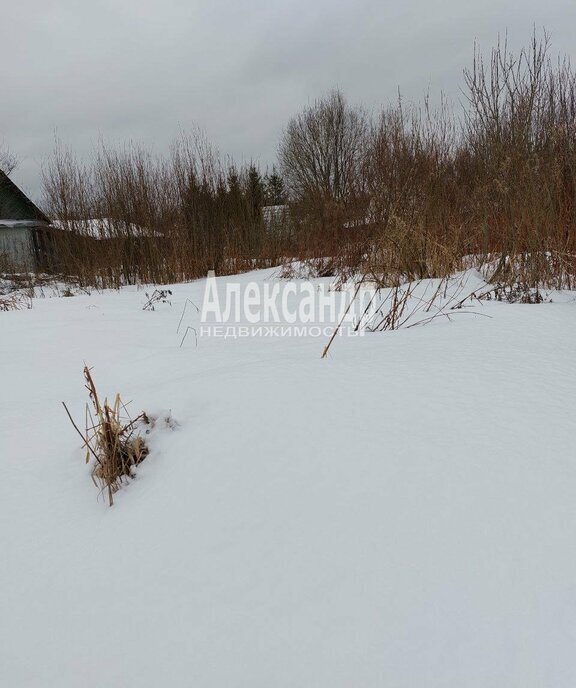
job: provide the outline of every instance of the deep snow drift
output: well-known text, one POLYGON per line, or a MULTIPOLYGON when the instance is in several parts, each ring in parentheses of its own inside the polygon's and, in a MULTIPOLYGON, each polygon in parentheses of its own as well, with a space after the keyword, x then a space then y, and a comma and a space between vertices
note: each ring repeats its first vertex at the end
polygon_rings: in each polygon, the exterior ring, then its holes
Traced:
MULTIPOLYGON (((543 305, 485 304, 474 309, 492 317, 457 316, 412 329, 335 340, 327 360, 319 360, 326 339, 311 337, 186 339, 176 332, 186 298, 201 304, 205 281, 173 287, 172 303, 144 312, 145 292, 133 290, 34 301, 33 309, 0 314, 0 685, 9 687, 286 687, 573 687, 576 683, 576 355, 576 303, 568 297, 543 305), (151 453, 111 508, 99 499, 74 432, 60 404, 63 399, 81 424, 86 397, 82 377, 83 361, 91 365, 100 393, 132 399, 131 412, 170 410, 180 427, 150 434, 151 453)), ((271 271, 242 276, 239 280, 270 279, 271 271)), ((188 308, 185 321, 194 326, 198 316, 188 308)))

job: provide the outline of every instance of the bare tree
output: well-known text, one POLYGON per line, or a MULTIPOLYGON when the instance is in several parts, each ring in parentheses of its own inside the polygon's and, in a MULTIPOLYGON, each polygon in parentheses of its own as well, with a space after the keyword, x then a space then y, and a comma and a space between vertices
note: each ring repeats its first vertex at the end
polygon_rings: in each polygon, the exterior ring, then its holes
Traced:
POLYGON ((15 155, 2 143, 0 143, 0 170, 8 175, 17 167, 18 161, 15 155))
POLYGON ((350 106, 340 91, 336 90, 317 101, 290 120, 283 134, 279 147, 279 160, 290 194, 298 199, 314 196, 341 201, 345 201, 358 190, 361 177, 360 173, 368 132, 368 119, 364 109, 350 106))

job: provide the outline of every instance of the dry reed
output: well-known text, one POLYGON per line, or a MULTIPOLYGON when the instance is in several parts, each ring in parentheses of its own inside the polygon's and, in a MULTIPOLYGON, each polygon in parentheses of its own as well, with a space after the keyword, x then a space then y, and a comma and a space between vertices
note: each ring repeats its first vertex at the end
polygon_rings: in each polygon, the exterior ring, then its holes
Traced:
POLYGON ((83 440, 83 445, 86 450, 86 464, 93 458, 92 478, 94 483, 101 491, 107 493, 109 505, 113 506, 113 496, 128 480, 133 478, 135 469, 147 456, 149 451, 143 438, 138 432, 138 426, 143 423, 150 424, 146 414, 142 413, 132 421, 129 417, 126 408, 118 394, 111 405, 105 400, 101 402, 89 368, 85 365, 84 370, 85 385, 90 397, 90 403, 86 405, 86 428, 84 434, 80 431, 63 401, 64 407, 72 424, 83 440))

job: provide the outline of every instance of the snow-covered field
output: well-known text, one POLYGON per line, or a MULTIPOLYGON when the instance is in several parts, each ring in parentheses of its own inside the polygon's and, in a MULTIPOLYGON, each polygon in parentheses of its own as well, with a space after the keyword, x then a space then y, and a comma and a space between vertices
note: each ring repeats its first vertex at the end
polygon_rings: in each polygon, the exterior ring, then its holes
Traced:
MULTIPOLYGON (((310 337, 199 338, 176 333, 186 298, 202 303, 203 280, 173 287, 172 303, 145 312, 142 289, 35 300, 32 309, 0 314, 0 686, 23 687, 320 688, 380 687, 403 688, 573 688, 576 684, 576 304, 569 295, 542 305, 483 304, 474 308, 491 318, 464 315, 422 327, 335 340, 327 360, 319 360, 326 339, 310 337), (150 436, 151 453, 111 508, 98 497, 76 435, 59 402, 65 401, 81 425, 86 399, 82 376, 84 361, 91 366, 101 393, 132 399, 131 412, 170 410, 179 427, 155 430, 150 436)), ((242 276, 239 280, 270 279, 271 271, 242 276)), ((184 323, 197 325, 198 315, 188 307, 184 323)))

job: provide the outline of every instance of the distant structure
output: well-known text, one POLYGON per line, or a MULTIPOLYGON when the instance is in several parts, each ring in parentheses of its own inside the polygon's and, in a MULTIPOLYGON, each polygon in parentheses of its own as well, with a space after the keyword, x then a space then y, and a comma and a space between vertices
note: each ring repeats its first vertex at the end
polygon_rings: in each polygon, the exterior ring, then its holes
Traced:
POLYGON ((268 232, 279 235, 287 232, 288 221, 289 217, 289 206, 285 204, 280 204, 276 205, 262 206, 262 215, 265 227, 268 232))
POLYGON ((41 271, 50 241, 50 220, 24 193, 4 172, 0 171, 0 272, 7 271, 41 271))

